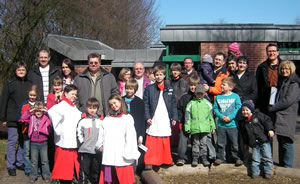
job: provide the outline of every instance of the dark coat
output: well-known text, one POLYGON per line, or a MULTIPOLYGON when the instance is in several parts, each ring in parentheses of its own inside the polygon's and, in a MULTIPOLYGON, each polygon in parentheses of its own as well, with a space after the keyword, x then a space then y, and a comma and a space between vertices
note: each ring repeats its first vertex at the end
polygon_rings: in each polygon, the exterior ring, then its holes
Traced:
POLYGON ((187 81, 186 81, 180 76, 177 80, 172 77, 170 77, 167 81, 166 79, 166 83, 170 84, 174 90, 176 102, 177 103, 182 95, 188 92, 189 88, 189 85, 187 81))
POLYGON ((276 103, 272 106, 269 109, 270 112, 276 112, 275 129, 276 134, 279 135, 288 137, 292 140, 294 140, 294 136, 296 129, 297 116, 298 108, 298 103, 300 96, 300 90, 297 75, 293 73, 290 77, 283 79, 283 80, 280 85, 276 96, 276 103))
POLYGON ((243 139, 245 144, 250 145, 248 146, 253 147, 257 144, 262 144, 270 141, 270 137, 268 135, 268 131, 273 130, 274 130, 273 125, 273 124, 270 117, 260 112, 254 112, 250 120, 250 122, 247 118, 243 118, 243 120, 240 120, 239 125, 240 125, 239 130, 241 131, 243 139))
POLYGON ((177 104, 178 112, 178 118, 180 123, 184 124, 185 122, 185 117, 186 107, 190 100, 192 100, 194 96, 194 95, 195 94, 190 91, 187 92, 189 93, 184 94, 180 99, 177 104))
MULTIPOLYGON (((160 93, 160 91, 157 85, 157 82, 146 87, 143 99, 144 100, 145 108, 145 118, 146 120, 151 119, 153 118, 155 111, 157 107, 160 93)), ((166 83, 165 84, 163 91, 163 98, 166 105, 170 120, 174 120, 178 121, 178 117, 177 106, 175 100, 175 96, 174 91, 172 87, 166 83)))
MULTIPOLYGON (((140 136, 144 137, 143 138, 143 140, 145 140, 146 124, 144 113, 144 101, 140 98, 136 96, 135 96, 131 102, 130 103, 130 113, 132 116, 134 120, 134 126, 136 131, 137 137, 137 141, 140 136)), ((125 101, 125 96, 122 96, 123 100, 125 101)))
POLYGON ((212 64, 207 62, 204 62, 200 64, 199 76, 200 78, 200 84, 209 84, 207 85, 212 86, 214 84, 213 71, 213 66, 212 64))
POLYGON ((257 84, 256 79, 253 73, 251 73, 247 70, 246 70, 242 77, 239 79, 237 72, 233 73, 232 75, 234 78, 236 84, 233 90, 233 92, 237 93, 240 97, 242 102, 246 101, 247 100, 251 100, 255 103, 257 99, 257 84))
MULTIPOLYGON (((40 100, 44 101, 43 84, 41 73, 39 69, 39 65, 38 65, 31 71, 29 71, 28 75, 28 79, 34 84, 38 86, 39 100, 40 100)), ((55 66, 50 63, 49 64, 50 68, 49 69, 49 85, 48 92, 50 92, 52 84, 53 79, 57 76, 60 76, 60 72, 55 66)))
POLYGON ((182 74, 182 76, 184 79, 185 80, 188 82, 189 82, 189 78, 193 75, 198 75, 198 72, 193 68, 191 73, 189 75, 186 70, 183 70, 181 76, 182 74))
POLYGON ((22 103, 28 98, 28 94, 27 90, 29 89, 32 84, 33 83, 26 78, 26 77, 22 79, 15 76, 15 77, 12 78, 6 81, 3 87, 1 96, 0 107, 0 121, 3 122, 7 122, 7 126, 10 127, 17 127, 18 123, 17 117, 19 108, 20 108, 22 103))

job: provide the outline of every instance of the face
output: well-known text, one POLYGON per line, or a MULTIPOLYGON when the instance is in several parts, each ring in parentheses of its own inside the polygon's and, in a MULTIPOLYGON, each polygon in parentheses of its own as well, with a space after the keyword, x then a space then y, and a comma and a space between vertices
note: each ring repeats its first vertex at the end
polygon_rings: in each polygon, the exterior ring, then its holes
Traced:
POLYGON ((35 91, 29 91, 28 96, 29 101, 31 102, 35 102, 36 101, 37 95, 35 91))
POLYGON ((101 62, 100 64, 100 59, 96 57, 94 58, 90 58, 88 62, 88 68, 91 73, 97 73, 99 70, 100 66, 101 62))
POLYGON ((277 47, 273 46, 267 48, 267 53, 268 59, 272 61, 272 60, 276 60, 278 58, 279 52, 277 51, 277 47))
POLYGON ((47 52, 43 51, 42 50, 39 54, 38 61, 39 59, 39 63, 42 68, 47 67, 50 60, 50 57, 47 52))
POLYGON ((109 105, 112 110, 116 112, 119 112, 121 108, 121 102, 119 100, 115 99, 111 99, 110 101, 109 99, 109 105))
POLYGON ((195 93, 195 95, 198 99, 202 99, 204 95, 204 93, 195 93))
POLYGON ((67 76, 71 74, 71 70, 68 66, 67 64, 63 63, 62 64, 62 71, 65 77, 66 76, 67 76))
POLYGON ((235 61, 234 60, 230 60, 229 62, 228 60, 227 67, 229 71, 235 71, 237 69, 237 65, 235 61))
POLYGON ((191 71, 193 67, 193 63, 194 64, 192 60, 193 59, 185 59, 184 62, 184 66, 187 71, 191 71))
POLYGON ((133 68, 135 76, 137 79, 138 79, 144 76, 145 70, 145 69, 142 63, 136 63, 134 66, 134 70, 133 68))
POLYGON ((249 108, 245 106, 243 106, 242 109, 242 115, 247 118, 248 116, 249 118, 252 114, 249 108))
POLYGON ((130 87, 128 87, 125 89, 127 97, 130 98, 134 96, 135 92, 134 88, 130 87))
POLYGON ((243 60, 240 60, 238 63, 238 71, 243 72, 248 68, 247 62, 243 60))
POLYGON ((36 110, 34 113, 37 118, 38 118, 42 117, 43 113, 41 110, 36 110))
POLYGON ((285 77, 289 77, 291 74, 291 68, 289 66, 285 65, 281 67, 280 70, 280 74, 285 77))
POLYGON ((124 81, 128 81, 131 77, 131 72, 129 71, 127 71, 124 75, 123 79, 124 77, 124 81))
POLYGON ((155 73, 155 79, 157 83, 160 83, 164 81, 165 76, 166 75, 161 72, 159 71, 155 73))
POLYGON ((189 90, 194 93, 196 88, 196 85, 192 84, 193 85, 189 85, 189 90))
POLYGON ((63 90, 63 86, 61 85, 53 85, 53 91, 56 92, 61 92, 63 90))
POLYGON ((15 72, 17 77, 22 78, 24 78, 26 74, 26 68, 22 66, 20 67, 18 67, 15 72))
POLYGON ((75 102, 77 95, 77 90, 72 90, 67 93, 66 92, 64 93, 65 97, 71 101, 73 104, 75 102))
POLYGON ((93 116, 96 115, 98 109, 94 107, 87 107, 87 112, 91 115, 93 116))
POLYGON ((213 64, 215 68, 221 68, 224 64, 224 57, 221 55, 216 55, 214 59, 214 60, 213 64))
POLYGON ((172 71, 172 76, 175 78, 180 77, 178 76, 182 73, 179 71, 172 71))
POLYGON ((222 82, 221 86, 222 92, 226 93, 227 92, 232 90, 232 87, 229 86, 228 83, 224 82, 222 82))

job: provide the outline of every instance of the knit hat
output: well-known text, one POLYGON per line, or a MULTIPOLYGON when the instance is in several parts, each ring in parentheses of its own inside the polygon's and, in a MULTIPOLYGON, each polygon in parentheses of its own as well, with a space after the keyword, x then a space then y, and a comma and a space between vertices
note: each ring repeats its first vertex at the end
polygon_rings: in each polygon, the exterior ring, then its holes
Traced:
POLYGON ((244 103, 242 105, 243 108, 244 106, 248 108, 251 112, 252 114, 254 112, 255 108, 255 106, 252 100, 246 100, 248 101, 244 101, 244 103))
POLYGON ((203 56, 202 62, 214 63, 213 62, 213 60, 211 56, 212 55, 206 54, 203 56))
POLYGON ((195 93, 203 93, 204 94, 205 93, 205 89, 203 85, 199 84, 196 86, 195 93))
POLYGON ((240 52, 239 48, 239 44, 236 42, 232 43, 229 45, 229 51, 232 51, 236 53, 240 52))

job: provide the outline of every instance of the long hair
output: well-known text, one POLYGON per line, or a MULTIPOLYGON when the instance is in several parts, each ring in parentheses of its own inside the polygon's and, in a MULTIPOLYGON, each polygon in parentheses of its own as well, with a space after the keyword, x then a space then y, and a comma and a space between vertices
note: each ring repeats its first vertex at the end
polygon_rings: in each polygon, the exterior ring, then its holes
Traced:
MULTIPOLYGON (((121 96, 117 94, 113 94, 113 96, 112 94, 108 100, 108 105, 109 103, 109 101, 114 99, 119 101, 121 104, 120 113, 128 114, 127 106, 126 105, 124 101, 121 96)), ((109 105, 109 109, 108 111, 110 115, 111 113, 112 115, 113 111, 109 105)))

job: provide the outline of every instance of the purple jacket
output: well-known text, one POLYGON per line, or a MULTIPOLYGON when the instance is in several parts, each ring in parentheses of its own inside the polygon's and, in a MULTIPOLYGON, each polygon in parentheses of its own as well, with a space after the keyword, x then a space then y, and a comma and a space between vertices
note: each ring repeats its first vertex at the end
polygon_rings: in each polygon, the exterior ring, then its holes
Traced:
POLYGON ((21 117, 20 121, 22 121, 29 126, 28 129, 28 137, 29 137, 31 141, 36 142, 40 142, 47 141, 48 139, 49 132, 52 125, 50 120, 48 116, 49 115, 44 114, 41 118, 40 124, 39 124, 37 132, 40 133, 38 139, 32 137, 32 136, 34 132, 34 122, 36 118, 35 116, 31 114, 29 110, 25 112, 24 113, 21 117))
POLYGON ((151 84, 151 80, 145 76, 144 75, 143 86, 143 93, 144 95, 145 88, 151 84))

